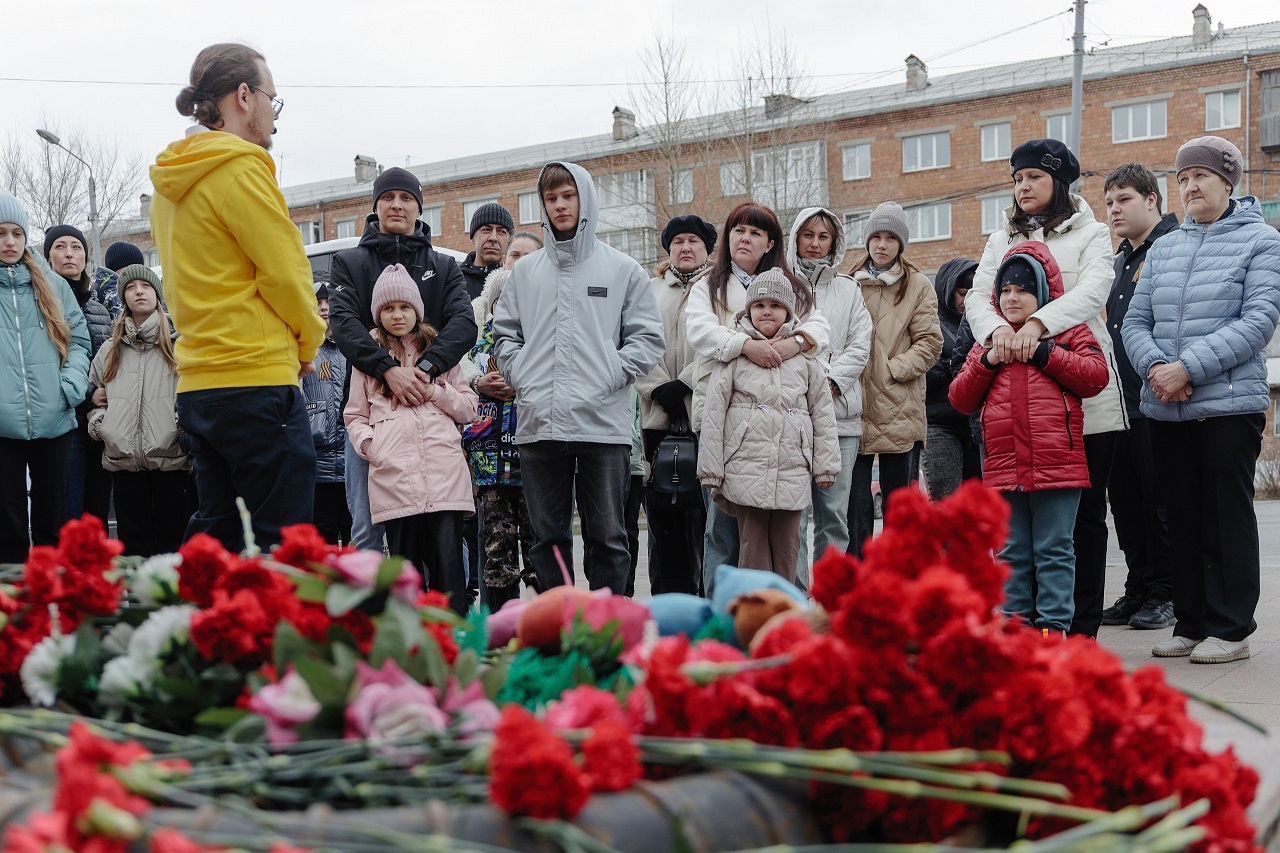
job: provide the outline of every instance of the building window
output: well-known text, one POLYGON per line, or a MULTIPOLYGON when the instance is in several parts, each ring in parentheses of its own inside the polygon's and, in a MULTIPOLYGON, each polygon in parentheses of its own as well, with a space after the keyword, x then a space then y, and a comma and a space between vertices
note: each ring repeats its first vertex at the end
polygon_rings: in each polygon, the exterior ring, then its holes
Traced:
POLYGON ((951 203, 943 203, 913 207, 905 210, 909 228, 910 238, 912 243, 951 239, 951 203))
POLYGON ((1113 143, 1119 143, 1150 139, 1164 138, 1167 134, 1166 123, 1166 100, 1159 100, 1142 103, 1113 107, 1112 114, 1113 143))
POLYGON ((694 201, 694 177, 692 169, 685 169, 675 172, 672 184, 672 204, 688 204, 694 201))
POLYGON ((598 234, 599 239, 614 248, 630 256, 638 262, 645 266, 651 265, 657 260, 656 244, 656 231, 651 228, 634 228, 607 232, 598 234))
POLYGON ((148 266, 154 267, 160 265, 158 250, 154 248, 147 250, 144 254, 147 267, 148 266))
POLYGON ((640 204, 649 204, 651 183, 645 170, 634 170, 622 173, 599 175, 595 180, 601 208, 618 207, 640 204))
POLYGON ((950 151, 949 132, 940 132, 904 137, 902 141, 903 147, 903 171, 908 172, 946 167, 950 166, 950 151))
POLYGON ((356 224, 357 220, 354 218, 336 220, 336 236, 338 239, 351 238, 356 236, 356 224))
POLYGON ((869 178, 871 174, 871 144, 867 142, 842 146, 843 176, 844 181, 860 180, 869 178))
POLYGON ((1012 205, 1013 201, 1012 196, 985 197, 981 199, 981 234, 987 235, 1002 229, 1005 225, 1004 210, 1012 205))
POLYGON ((782 212, 809 205, 826 205, 827 185, 825 143, 819 140, 811 142, 758 150, 751 153, 749 180, 745 173, 746 165, 744 160, 722 164, 720 168, 721 193, 726 196, 748 194, 755 200, 782 212))
POLYGON ((1211 131, 1239 127, 1241 122, 1240 117, 1240 93, 1238 89, 1232 91, 1214 92, 1206 94, 1206 130, 1211 131))
POLYGON ((1047 117, 1046 122, 1046 137, 1068 144, 1070 143, 1071 117, 1069 113, 1064 113, 1047 117))
POLYGON ((1161 207, 1160 212, 1162 215, 1168 212, 1170 202, 1168 186, 1168 175, 1159 175, 1156 180, 1160 194, 1161 202, 1161 207))
POLYGON ((862 238, 866 225, 870 218, 872 210, 847 211, 844 216, 845 245, 857 245, 863 242, 862 238))
POLYGON ((981 127, 981 160, 990 161, 1008 159, 1011 153, 1011 125, 1008 121, 994 124, 985 125, 981 127))
POLYGON ((470 225, 473 215, 479 208, 485 204, 498 201, 498 197, 493 197, 465 202, 463 213, 463 232, 470 231, 470 225))
POLYGON ((540 197, 537 191, 519 194, 519 224, 536 224, 541 222, 543 209, 540 197))
POLYGON ((721 193, 725 197, 747 194, 744 164, 740 160, 722 164, 719 169, 721 193))
POLYGON ((317 221, 304 221, 296 223, 302 238, 303 245, 310 245, 321 241, 320 223, 317 221))
POLYGON ((441 231, 442 207, 437 206, 425 209, 419 218, 424 224, 429 233, 433 235, 439 235, 441 231))

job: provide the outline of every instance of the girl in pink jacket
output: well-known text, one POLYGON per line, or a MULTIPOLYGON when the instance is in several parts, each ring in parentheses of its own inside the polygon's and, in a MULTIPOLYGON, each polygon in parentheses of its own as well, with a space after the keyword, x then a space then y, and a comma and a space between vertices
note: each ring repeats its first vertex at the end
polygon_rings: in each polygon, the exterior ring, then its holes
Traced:
MULTIPOLYGON (((397 406, 383 383, 352 367, 350 397, 343 415, 353 447, 369 464, 369 498, 373 523, 384 523, 390 552, 404 557, 421 570, 428 587, 449 594, 451 607, 460 614, 467 611, 468 599, 462 545, 462 519, 474 510, 470 474, 462 448, 458 424, 468 424, 475 418, 478 399, 455 366, 435 380, 428 400, 419 406, 397 406)), ((436 330, 422 321, 424 306, 420 291, 403 265, 388 266, 379 277, 372 292, 372 315, 379 326, 371 334, 401 365, 412 368, 438 335, 436 330)))

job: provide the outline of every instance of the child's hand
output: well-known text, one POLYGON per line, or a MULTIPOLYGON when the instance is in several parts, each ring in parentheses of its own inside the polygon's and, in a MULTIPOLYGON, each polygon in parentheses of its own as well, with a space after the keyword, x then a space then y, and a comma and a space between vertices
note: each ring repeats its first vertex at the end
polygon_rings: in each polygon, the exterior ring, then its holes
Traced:
POLYGON ((94 406, 100 408, 107 408, 107 397, 105 388, 99 387, 94 392, 91 398, 91 401, 94 406))
POLYGON ((762 368, 771 368, 778 367, 784 359, 769 342, 749 339, 743 345, 741 354, 762 368))
POLYGON ((833 486, 835 482, 835 477, 822 477, 815 479, 815 483, 821 488, 825 489, 833 486))
POLYGON ((989 368, 996 368, 1002 361, 999 348, 993 347, 985 350, 981 358, 982 363, 989 368))

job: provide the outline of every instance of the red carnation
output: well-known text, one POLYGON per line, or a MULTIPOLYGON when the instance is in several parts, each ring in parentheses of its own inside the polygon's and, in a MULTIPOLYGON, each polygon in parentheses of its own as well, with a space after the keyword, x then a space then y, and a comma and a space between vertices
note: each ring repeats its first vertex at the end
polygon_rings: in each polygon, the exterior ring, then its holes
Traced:
POLYGON ((63 559, 60 550, 51 546, 37 545, 30 548, 24 570, 23 583, 27 600, 33 607, 44 608, 49 604, 61 602, 67 593, 64 585, 63 559))
POLYGON ((730 678, 714 682, 703 697, 690 710, 696 730, 704 737, 720 739, 746 738, 761 744, 784 746, 796 746, 800 741, 792 713, 781 701, 762 693, 738 679, 730 678))
POLYGON ((574 762, 572 749, 522 707, 510 703, 504 709, 495 731, 490 770, 490 790, 493 801, 508 814, 529 816, 544 819, 573 819, 585 805, 590 795, 589 779, 574 762))
POLYGON ((306 569, 315 564, 323 563, 330 554, 338 553, 340 549, 327 543, 312 524, 296 524, 281 528, 281 542, 272 552, 272 558, 279 562, 298 568, 306 569))
POLYGON ((60 530, 59 548, 68 564, 82 571, 104 572, 112 568, 113 560, 123 552, 123 544, 109 538, 102 520, 88 512, 80 518, 67 521, 60 530))
POLYGON ((835 612, 842 596, 851 590, 857 582, 859 560, 841 549, 834 547, 828 547, 826 552, 812 567, 812 583, 810 591, 813 598, 828 611, 835 612))
POLYGON ((586 772, 590 779, 592 790, 601 792, 625 790, 641 777, 640 751, 632 739, 628 726, 617 720, 607 719, 595 724, 591 735, 582 744, 586 772))
POLYGON ((218 540, 207 534, 200 533, 190 538, 179 550, 182 560, 179 569, 179 594, 181 598, 202 607, 208 607, 213 603, 213 587, 230 564, 232 557, 218 540))
POLYGON ((221 589, 213 592, 213 607, 194 613, 191 625, 191 640, 201 655, 209 659, 253 666, 265 659, 269 652, 272 632, 274 628, 257 596, 248 590, 241 590, 230 596, 221 589))

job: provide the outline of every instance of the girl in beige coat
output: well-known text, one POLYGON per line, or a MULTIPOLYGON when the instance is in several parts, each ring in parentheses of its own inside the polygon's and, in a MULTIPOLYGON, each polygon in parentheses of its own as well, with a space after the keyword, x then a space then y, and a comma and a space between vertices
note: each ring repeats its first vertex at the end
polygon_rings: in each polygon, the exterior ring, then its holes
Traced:
POLYGON ((88 416, 88 436, 103 444, 102 465, 112 476, 119 536, 128 555, 148 556, 178 551, 195 504, 188 458, 180 448, 175 410, 177 375, 171 340, 172 328, 161 304, 161 282, 154 272, 142 265, 132 265, 120 270, 118 291, 123 303, 111 336, 95 356, 88 376, 95 389, 91 399, 95 407, 88 416))
POLYGON ((857 261, 851 274, 861 287, 864 303, 872 318, 873 330, 870 358, 861 376, 863 392, 863 434, 853 474, 849 511, 850 552, 860 556, 863 543, 873 532, 871 481, 873 461, 879 455, 879 481, 886 505, 893 491, 911 483, 915 446, 925 440, 927 429, 925 405, 926 375, 941 354, 942 342, 936 295, 931 282, 902 257, 910 236, 904 209, 892 201, 881 204, 873 213, 864 230, 865 253, 857 261))
MULTIPOLYGON (((737 518, 740 544, 738 566, 774 571, 789 580, 795 580, 802 510, 809 505, 811 481, 829 489, 840 470, 840 455, 833 403, 823 366, 812 359, 791 359, 774 368, 760 367, 747 358, 716 364, 708 389, 698 464, 699 480, 712 491, 715 504, 737 518)), ((794 276, 776 267, 761 274, 750 284, 747 309, 737 315, 738 329, 753 340, 783 339, 796 332, 794 276)))

